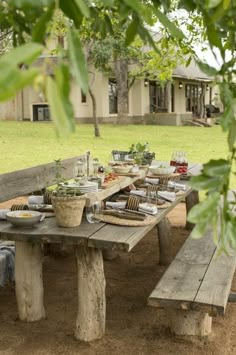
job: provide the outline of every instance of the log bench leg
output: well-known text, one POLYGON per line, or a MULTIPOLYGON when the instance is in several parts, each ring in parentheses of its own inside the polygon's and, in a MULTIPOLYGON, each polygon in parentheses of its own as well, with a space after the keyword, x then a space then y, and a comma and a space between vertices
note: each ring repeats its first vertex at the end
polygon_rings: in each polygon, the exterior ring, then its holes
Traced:
MULTIPOLYGON (((192 207, 199 203, 199 196, 198 191, 193 190, 188 196, 187 195, 185 200, 186 204, 186 209, 187 215, 192 207)), ((194 228, 194 224, 191 223, 187 221, 186 224, 186 229, 188 230, 192 230, 194 228)))
POLYGON ((16 241, 15 272, 16 294, 19 316, 20 320, 29 322, 33 322, 45 318, 45 311, 43 301, 43 292, 42 269, 43 254, 42 249, 40 243, 32 243, 28 242, 16 241))
POLYGON ((77 261, 78 273, 78 310, 75 331, 75 337, 80 340, 89 342, 93 340, 102 338, 105 332, 106 301, 105 294, 105 280, 103 264, 103 257, 101 249, 89 248, 85 246, 75 246, 75 252, 77 261))
POLYGON ((160 255, 160 259, 159 263, 162 265, 167 265, 171 262, 172 258, 171 239, 171 226, 169 221, 167 217, 164 217, 157 225, 157 230, 159 242, 160 255))
POLYGON ((170 328, 173 333, 177 335, 187 335, 206 336, 211 333, 212 317, 209 316, 208 313, 204 313, 196 311, 188 310, 169 310, 167 311, 170 324, 170 328))

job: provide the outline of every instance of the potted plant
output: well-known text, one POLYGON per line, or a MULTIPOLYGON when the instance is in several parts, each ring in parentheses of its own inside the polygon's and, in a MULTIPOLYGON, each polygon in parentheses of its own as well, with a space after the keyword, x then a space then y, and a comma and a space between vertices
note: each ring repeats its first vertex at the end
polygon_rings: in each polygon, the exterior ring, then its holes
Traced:
POLYGON ((52 198, 52 204, 55 214, 57 224, 61 227, 75 227, 80 225, 86 201, 86 199, 78 188, 71 187, 65 183, 63 177, 62 179, 61 170, 65 168, 61 164, 60 158, 59 160, 55 160, 56 164, 56 181, 57 185, 55 189, 53 190, 51 200, 52 198))
POLYGON ((135 163, 141 166, 146 165, 151 165, 152 161, 155 157, 155 153, 154 152, 150 152, 149 145, 147 142, 143 144, 141 144, 140 142, 136 144, 132 144, 130 148, 130 153, 133 156, 135 163))

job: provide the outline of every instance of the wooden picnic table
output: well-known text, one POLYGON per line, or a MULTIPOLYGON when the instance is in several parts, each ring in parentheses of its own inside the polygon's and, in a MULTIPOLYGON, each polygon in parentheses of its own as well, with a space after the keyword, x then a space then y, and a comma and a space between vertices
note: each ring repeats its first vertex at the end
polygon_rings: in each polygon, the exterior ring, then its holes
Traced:
MULTIPOLYGON (((89 341, 101 338, 104 334, 105 330, 106 307, 105 284, 105 280, 102 249, 115 250, 122 250, 128 252, 157 224, 161 256, 160 260, 165 262, 170 259, 171 240, 166 217, 173 208, 182 201, 189 198, 191 206, 193 190, 189 187, 180 195, 165 209, 160 209, 155 217, 154 223, 148 226, 136 227, 119 226, 100 222, 98 223, 90 224, 84 219, 79 227, 71 228, 66 228, 58 227, 54 218, 47 218, 33 228, 20 228, 12 226, 8 221, 0 221, 0 239, 15 241, 16 248, 15 269, 16 294, 20 319, 28 322, 35 321, 45 318, 45 312, 43 298, 43 283, 42 270, 43 256, 42 243, 57 243, 70 244, 74 246, 78 269, 78 303, 77 316, 75 330, 75 338, 85 341, 89 341)), ((132 181, 132 177, 127 180, 127 187, 132 181)), ((113 194, 116 188, 112 186, 110 194, 113 194)), ((107 196, 110 191, 106 191, 107 196)))

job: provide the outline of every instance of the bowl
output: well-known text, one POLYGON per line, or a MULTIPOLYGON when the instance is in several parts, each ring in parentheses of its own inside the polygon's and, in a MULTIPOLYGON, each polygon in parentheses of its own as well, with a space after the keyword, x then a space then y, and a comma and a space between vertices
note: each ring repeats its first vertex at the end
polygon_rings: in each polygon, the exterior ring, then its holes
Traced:
POLYGON ((112 168, 114 172, 118 174, 122 174, 129 173, 131 169, 131 166, 115 166, 112 168))
POLYGON ((161 175, 168 175, 174 173, 176 168, 173 166, 166 166, 164 167, 160 166, 162 167, 156 166, 151 166, 150 165, 149 170, 152 174, 161 175))
POLYGON ((40 212, 27 210, 28 211, 11 211, 7 213, 6 214, 6 219, 14 225, 20 227, 30 227, 41 221, 44 215, 41 213, 40 212))

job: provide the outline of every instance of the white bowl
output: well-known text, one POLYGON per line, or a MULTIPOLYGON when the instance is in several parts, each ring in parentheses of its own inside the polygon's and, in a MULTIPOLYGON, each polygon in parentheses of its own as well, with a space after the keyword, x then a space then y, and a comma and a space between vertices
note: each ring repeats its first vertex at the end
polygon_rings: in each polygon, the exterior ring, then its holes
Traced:
POLYGON ((20 210, 22 211, 11 211, 6 214, 6 219, 14 225, 20 227, 30 227, 37 223, 38 223, 42 220, 43 216, 43 214, 39 212, 35 211, 31 211, 25 210, 26 211, 20 210))
POLYGON ((167 175, 171 174, 175 172, 175 168, 174 166, 162 167, 155 166, 151 166, 150 165, 149 170, 152 174, 161 175, 167 175))
POLYGON ((131 169, 131 166, 113 166, 113 168, 112 168, 115 173, 120 174, 129 173, 131 169))
POLYGON ((167 161, 163 161, 155 160, 153 161, 152 162, 151 167, 170 167, 170 163, 167 161))

